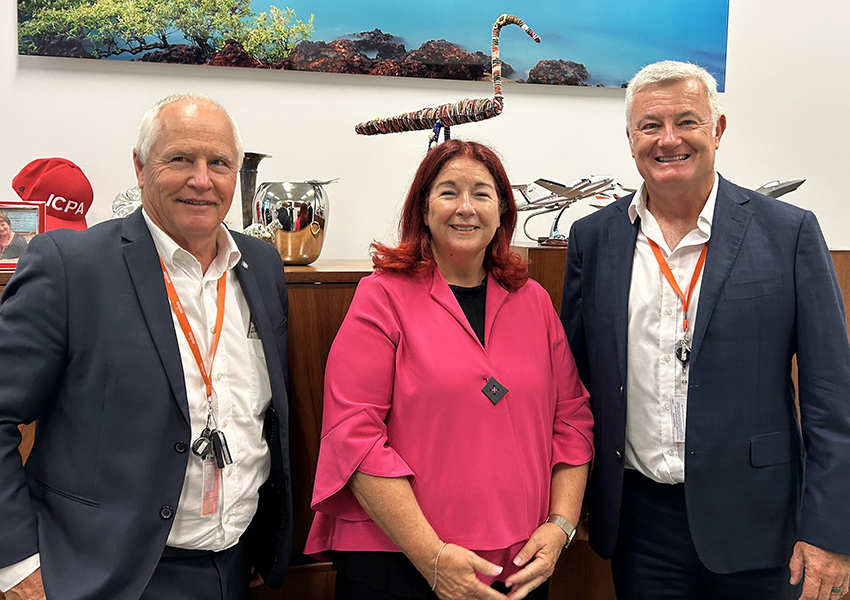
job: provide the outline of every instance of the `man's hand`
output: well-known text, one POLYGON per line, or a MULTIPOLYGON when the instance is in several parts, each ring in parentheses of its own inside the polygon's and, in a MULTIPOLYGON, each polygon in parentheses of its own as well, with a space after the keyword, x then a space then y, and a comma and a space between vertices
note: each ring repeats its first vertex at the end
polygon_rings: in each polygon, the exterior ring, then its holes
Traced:
POLYGON ((18 584, 6 592, 6 600, 45 600, 46 598, 43 586, 40 569, 39 568, 18 584))
POLYGON ((798 541, 795 546, 793 554, 789 564, 791 574, 790 583, 795 586, 802 578, 804 582, 800 600, 835 600, 847 594, 850 583, 850 556, 836 553, 816 547, 805 542, 798 541))

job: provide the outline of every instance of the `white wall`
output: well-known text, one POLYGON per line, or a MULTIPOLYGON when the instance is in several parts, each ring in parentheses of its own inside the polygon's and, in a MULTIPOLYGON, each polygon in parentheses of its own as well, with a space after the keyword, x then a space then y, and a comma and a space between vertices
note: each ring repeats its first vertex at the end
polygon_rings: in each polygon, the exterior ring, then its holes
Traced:
MULTIPOLYGON (((340 182, 327 188, 331 205, 328 234, 322 258, 366 258, 370 240, 392 241, 399 207, 414 170, 427 148, 427 132, 364 137, 353 133, 355 123, 465 98, 492 96, 490 84, 359 76, 17 56, 16 49, 16 1, 5 0, 0 9, 0 199, 18 199, 10 185, 12 177, 33 157, 64 156, 80 165, 93 184, 96 199, 88 223, 109 219, 114 195, 135 184, 131 155, 141 114, 157 99, 178 91, 198 91, 217 98, 232 111, 242 129, 246 150, 274 155, 260 164, 259 181, 340 178, 340 182)), ((850 233, 844 177, 850 167, 848 92, 850 85, 850 3, 821 0, 731 0, 726 90, 722 97, 729 125, 718 155, 718 171, 735 182, 753 188, 774 179, 807 178, 806 184, 783 199, 816 212, 831 249, 850 249, 850 233)), ((640 183, 625 141, 621 90, 505 84, 506 111, 496 119, 452 128, 453 136, 489 143, 501 151, 512 180, 518 183, 544 177, 565 182, 587 174, 610 174, 632 187, 640 183)), ((593 209, 580 202, 567 210, 561 228, 593 209)), ((547 232, 552 219, 540 216, 530 228, 535 235, 547 232)), ((238 193, 229 221, 239 224, 238 193)), ((510 46, 502 46, 503 57, 510 63, 510 46)))

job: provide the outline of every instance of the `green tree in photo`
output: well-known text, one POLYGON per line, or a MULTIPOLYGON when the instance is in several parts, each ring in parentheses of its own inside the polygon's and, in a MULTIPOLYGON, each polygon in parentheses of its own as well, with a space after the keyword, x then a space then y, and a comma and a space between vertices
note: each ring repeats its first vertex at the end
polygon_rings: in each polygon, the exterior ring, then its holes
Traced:
POLYGON ((251 54, 267 63, 273 63, 284 59, 290 55, 298 42, 310 38, 313 31, 313 14, 307 23, 295 19, 295 11, 289 8, 282 11, 275 6, 271 6, 269 13, 261 12, 257 17, 255 26, 249 30, 244 40, 236 40, 242 42, 244 48, 251 54))
POLYGON ((312 36, 313 17, 306 23, 296 19, 293 9, 280 10, 273 6, 268 13, 257 14, 250 8, 250 0, 19 0, 19 51, 23 54, 56 54, 102 58, 124 54, 139 54, 154 50, 164 50, 184 39, 199 48, 205 57, 210 58, 229 40, 240 42, 247 51, 265 62, 274 62, 286 57, 298 42, 312 36))

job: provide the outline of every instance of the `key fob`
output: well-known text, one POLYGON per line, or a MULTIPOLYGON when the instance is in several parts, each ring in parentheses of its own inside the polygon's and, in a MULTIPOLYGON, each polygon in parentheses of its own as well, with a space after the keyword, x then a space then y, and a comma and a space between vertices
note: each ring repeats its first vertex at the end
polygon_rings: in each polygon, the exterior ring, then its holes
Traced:
POLYGON ((219 468, 221 468, 232 463, 232 459, 226 440, 224 433, 216 429, 212 431, 211 435, 214 454, 219 468))

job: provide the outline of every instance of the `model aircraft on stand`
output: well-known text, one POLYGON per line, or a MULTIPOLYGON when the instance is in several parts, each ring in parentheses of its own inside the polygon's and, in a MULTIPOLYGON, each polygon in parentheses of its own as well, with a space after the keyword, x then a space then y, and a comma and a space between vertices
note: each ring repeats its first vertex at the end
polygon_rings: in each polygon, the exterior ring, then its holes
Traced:
MULTIPOLYGON (((523 233, 531 240, 545 246, 565 246, 568 242, 567 235, 558 230, 559 221, 565 210, 578 200, 590 198, 592 207, 601 208, 625 195, 637 191, 632 188, 628 188, 617 182, 610 176, 586 176, 565 184, 542 178, 536 180, 531 184, 512 185, 516 205, 519 212, 530 212, 523 224, 523 233), (557 211, 548 236, 542 237, 534 237, 527 231, 527 225, 532 218, 557 211)), ((759 187, 756 192, 775 198, 796 190, 806 179, 795 179, 784 181, 774 180, 759 187)))
POLYGON ((523 233, 530 239, 542 245, 562 246, 567 244, 567 236, 558 230, 558 223, 564 211, 577 201, 586 198, 594 198, 598 202, 609 202, 634 191, 615 182, 612 176, 586 176, 565 184, 547 179, 537 179, 531 184, 513 185, 515 201, 519 212, 530 212, 523 225, 523 233), (530 235, 527 229, 528 222, 534 217, 558 211, 553 222, 548 236, 537 238, 530 235), (615 192, 619 188, 620 193, 615 192))

